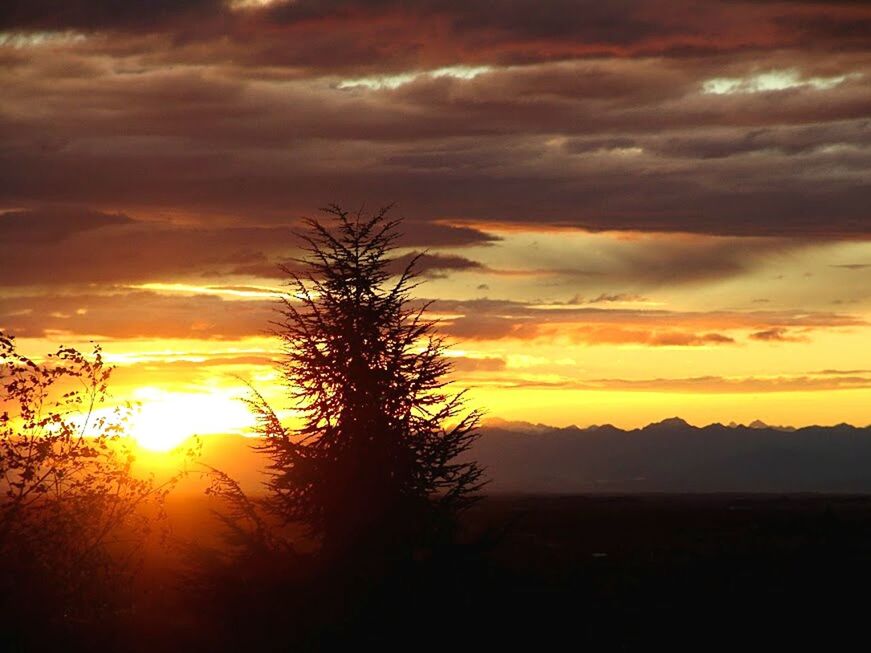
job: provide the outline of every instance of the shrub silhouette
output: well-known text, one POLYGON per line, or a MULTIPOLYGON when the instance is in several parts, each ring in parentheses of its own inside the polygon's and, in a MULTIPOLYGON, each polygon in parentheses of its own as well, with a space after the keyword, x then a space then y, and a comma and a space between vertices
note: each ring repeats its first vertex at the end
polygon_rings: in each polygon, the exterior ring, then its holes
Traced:
POLYGON ((283 343, 284 357, 279 366, 295 408, 302 414, 303 425, 294 431, 285 427, 269 404, 255 391, 249 402, 258 419, 258 430, 263 439, 258 449, 269 458, 269 505, 284 521, 302 524, 317 538, 325 558, 385 558, 406 554, 449 533, 456 513, 473 502, 481 485, 482 470, 472 461, 459 459, 476 439, 480 412, 464 408, 464 393, 451 393, 446 386, 451 364, 445 354, 446 345, 424 313, 430 304, 414 305, 409 294, 419 283, 414 259, 394 278, 391 255, 398 237, 399 221, 388 217, 389 206, 369 216, 332 205, 323 211, 333 219, 328 224, 306 219, 305 257, 296 261, 301 271, 284 266, 290 281, 274 331, 283 343))
POLYGON ((97 623, 129 599, 138 553, 172 482, 157 485, 152 478, 137 478, 132 472, 134 453, 124 433, 130 408, 110 409, 104 406, 111 369, 104 364, 99 346, 89 357, 72 348, 61 348, 40 364, 18 352, 13 338, 0 332, 0 557, 0 607, 3 619, 23 630, 32 619, 38 619, 42 632, 71 623, 97 623))

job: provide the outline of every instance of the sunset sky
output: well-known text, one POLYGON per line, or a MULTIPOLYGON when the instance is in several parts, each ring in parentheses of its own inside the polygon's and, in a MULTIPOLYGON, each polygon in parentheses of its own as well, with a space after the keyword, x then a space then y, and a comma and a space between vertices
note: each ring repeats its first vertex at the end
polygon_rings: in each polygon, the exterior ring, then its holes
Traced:
POLYGON ((266 332, 283 276, 276 265, 299 253, 292 229, 326 203, 374 209, 390 202, 405 220, 401 254, 427 250, 420 299, 437 299, 433 312, 454 342, 457 381, 491 417, 563 425, 604 423, 633 427, 676 415, 696 424, 761 421, 791 425, 871 422, 871 6, 861 2, 570 1, 210 0, 8 0, 0 4, 0 321, 28 354, 99 341, 117 367, 113 395, 143 402, 137 432, 240 432, 251 420, 238 398, 245 378, 277 398, 276 343, 266 332))

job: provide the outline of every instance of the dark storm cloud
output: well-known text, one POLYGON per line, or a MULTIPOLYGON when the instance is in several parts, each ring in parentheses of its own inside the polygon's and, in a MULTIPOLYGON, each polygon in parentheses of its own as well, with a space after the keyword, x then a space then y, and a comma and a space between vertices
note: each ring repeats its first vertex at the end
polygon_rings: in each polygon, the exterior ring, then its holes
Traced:
POLYGON ((17 248, 26 247, 33 244, 53 244, 80 233, 111 226, 131 225, 132 219, 120 214, 111 214, 90 210, 82 210, 66 208, 44 210, 38 213, 31 211, 10 211, 0 214, 0 242, 17 248))
POLYGON ((434 278, 444 277, 448 271, 481 270, 485 269, 482 264, 461 256, 432 253, 423 253, 414 251, 394 259, 392 263, 392 269, 397 273, 403 271, 413 262, 413 270, 425 277, 434 278))
MULTIPOLYGON (((815 243, 808 239, 733 237, 713 237, 679 234, 631 235, 599 239, 599 247, 588 242, 580 256, 577 248, 553 246, 543 249, 529 248, 522 255, 525 268, 513 269, 487 269, 490 273, 498 275, 548 277, 571 284, 578 282, 584 284, 595 281, 646 289, 702 284, 738 277, 758 271, 762 267, 813 247, 815 243)), ((603 293, 587 299, 577 295, 568 300, 570 304, 628 301, 644 301, 644 297, 635 293, 603 293)), ((571 234, 564 229, 555 233, 571 234)), ((558 243, 558 236, 550 239, 558 243)))
POLYGON ((250 63, 329 69, 379 67, 388 69, 474 61, 494 63, 522 63, 600 54, 617 55, 662 53, 677 56, 793 46, 815 40, 829 48, 861 47, 861 26, 870 19, 866 6, 801 3, 726 3, 711 1, 676 2, 665 0, 555 0, 543 7, 537 0, 504 0, 482 3, 459 0, 299 0, 233 10, 234 2, 215 0, 151 0, 142 3, 123 0, 7 0, 0 11, 0 27, 12 30, 50 30, 115 31, 127 34, 166 35, 173 50, 188 50, 188 57, 202 56, 200 42, 216 43, 212 53, 250 63))
MULTIPOLYGON (((449 272, 486 269, 481 263, 453 254, 422 253, 413 251, 393 259, 388 269, 394 274, 400 274, 414 261, 413 270, 424 278, 445 278, 449 272)), ((243 262, 226 270, 227 274, 250 276, 265 278, 287 279, 288 271, 305 276, 307 269, 296 260, 270 259, 261 253, 251 257, 251 260, 243 262)))
MULTIPOLYGON (((665 286, 697 283, 734 277, 752 270, 773 255, 782 252, 793 252, 809 244, 791 239, 765 238, 722 238, 710 239, 688 238, 654 238, 642 242, 641 246, 622 251, 619 259, 598 270, 599 274, 615 281, 633 282, 645 286, 665 286)), ((603 295, 597 301, 609 301, 608 295, 603 295)))
POLYGON ((141 1, 119 0, 8 0, 0 6, 0 27, 8 29, 71 29, 92 30, 115 29, 147 30, 166 29, 174 25, 181 27, 185 20, 197 20, 206 15, 223 12, 226 4, 221 0, 153 0, 141 1))
MULTIPOLYGON (((754 127, 729 127, 747 107, 739 103, 731 115, 708 97, 706 110, 692 108, 697 99, 689 98, 664 111, 659 100, 639 105, 596 112, 585 97, 558 99, 500 91, 501 99, 493 101, 485 77, 454 81, 433 96, 374 92, 349 96, 339 91, 298 88, 275 95, 220 76, 154 73, 157 78, 111 79, 107 89, 79 80, 50 89, 42 82, 23 82, 18 93, 11 87, 5 103, 26 107, 32 98, 52 93, 55 105, 33 113, 0 114, 9 136, 0 154, 0 196, 10 203, 49 201, 164 207, 241 215, 253 211, 267 219, 309 212, 328 198, 351 204, 375 194, 413 210, 415 217, 546 222, 598 229, 676 230, 717 233, 836 236, 867 233, 868 223, 863 199, 869 190, 865 175, 871 165, 866 118, 811 126, 777 126, 778 114, 802 96, 825 93, 830 113, 838 106, 837 93, 807 89, 768 101, 772 110, 752 109, 754 127), (547 146, 549 134, 608 131, 636 132, 636 136, 579 137, 559 149, 547 146), (807 176, 816 168, 827 174, 808 185, 807 176), (87 95, 90 107, 73 101, 87 95)), ((871 106, 871 91, 859 85, 866 107, 871 106)))
POLYGON ((849 49, 866 50, 868 46, 868 35, 871 31, 871 18, 867 14, 867 1, 858 0, 854 2, 839 2, 829 3, 829 7, 823 2, 808 2, 816 11, 791 14, 787 13, 774 19, 774 23, 791 33, 796 34, 799 38, 810 39, 816 42, 831 45, 836 44, 841 49, 849 49), (848 11, 837 12, 846 8, 848 11), (830 11, 824 11, 827 7, 830 11))
MULTIPOLYGON (((286 226, 196 226, 135 220, 125 216, 84 209, 64 208, 0 213, 0 286, 19 286, 103 283, 128 283, 189 280, 227 276, 247 276, 284 279, 287 275, 278 266, 299 253, 299 241, 294 229, 295 221, 286 226)), ((491 241, 487 235, 473 229, 427 226, 419 231, 409 222, 400 243, 411 246, 450 244, 454 246, 491 241)), ((422 272, 429 273, 475 268, 481 265, 456 255, 443 255, 432 253, 420 261, 422 272)))
POLYGON ((673 134, 662 137, 640 137, 633 139, 618 139, 603 145, 601 141, 580 139, 568 146, 571 151, 590 151, 606 149, 640 147, 670 157, 697 159, 716 159, 755 153, 768 153, 778 155, 809 155, 824 149, 838 147, 856 152, 871 145, 871 119, 858 120, 807 126, 787 127, 776 126, 744 129, 714 129, 705 134, 673 134))
MULTIPOLYGON (((405 247, 462 247, 468 245, 485 245, 497 242, 500 238, 481 230, 461 225, 452 225, 412 220, 405 218, 398 228, 400 235, 398 245, 405 247)), ((401 206, 396 212, 402 215, 401 206)))
POLYGON ((330 200, 355 207, 360 201, 397 201, 409 218, 410 248, 488 241, 481 232, 448 224, 500 222, 607 229, 827 238, 867 237, 871 231, 867 205, 871 172, 871 47, 859 37, 871 11, 863 4, 672 2, 663 0, 541 3, 528 0, 482 4, 456 1, 305 1, 241 9, 211 0, 137 2, 42 0, 4 3, 0 13, 3 95, 0 99, 0 205, 29 208, 46 202, 80 204, 133 215, 162 212, 248 224, 281 224, 330 200), (466 66, 451 73, 423 74, 444 66, 466 66), (403 84, 381 78, 404 73, 403 84))
POLYGON ((4 233, 4 224, 9 218, 12 230, 48 233, 52 237, 9 239, 0 239, 0 286, 51 284, 113 283, 176 280, 180 275, 195 276, 223 271, 262 259, 262 250, 291 249, 297 244, 290 228, 227 227, 223 228, 183 227, 167 223, 152 223, 86 210, 65 209, 24 211, 0 215, 0 234, 4 233))

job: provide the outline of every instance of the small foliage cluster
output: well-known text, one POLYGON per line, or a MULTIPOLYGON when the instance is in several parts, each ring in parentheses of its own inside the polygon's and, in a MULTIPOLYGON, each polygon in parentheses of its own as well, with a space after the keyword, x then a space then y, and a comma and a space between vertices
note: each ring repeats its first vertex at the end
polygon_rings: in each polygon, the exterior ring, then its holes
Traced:
POLYGON ((111 368, 105 365, 99 346, 88 356, 72 348, 62 347, 39 363, 17 352, 15 339, 0 332, 0 533, 0 595, 23 605, 30 601, 50 601, 65 618, 93 618, 100 615, 116 598, 108 595, 129 588, 138 550, 148 533, 155 506, 160 507, 170 484, 157 485, 152 478, 137 478, 133 473, 134 453, 129 439, 123 436, 131 407, 111 409, 105 405, 111 368))

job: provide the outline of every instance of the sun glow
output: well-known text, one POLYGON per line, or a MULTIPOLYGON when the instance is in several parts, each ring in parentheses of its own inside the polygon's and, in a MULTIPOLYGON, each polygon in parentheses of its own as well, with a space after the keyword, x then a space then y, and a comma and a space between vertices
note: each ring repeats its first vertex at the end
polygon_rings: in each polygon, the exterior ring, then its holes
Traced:
POLYGON ((153 388, 139 388, 134 394, 140 405, 131 423, 131 434, 140 446, 151 451, 171 451, 195 435, 242 433, 252 426, 254 421, 244 404, 239 400, 236 391, 217 390, 207 393, 176 393, 153 388))

